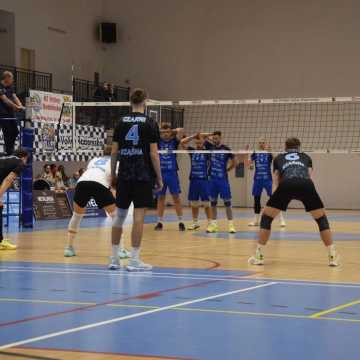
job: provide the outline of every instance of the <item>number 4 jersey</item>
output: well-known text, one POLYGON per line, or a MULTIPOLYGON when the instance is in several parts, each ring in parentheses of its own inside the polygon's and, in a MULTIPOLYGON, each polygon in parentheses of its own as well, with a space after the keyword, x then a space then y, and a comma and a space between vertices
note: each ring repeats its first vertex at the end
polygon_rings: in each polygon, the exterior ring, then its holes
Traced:
POLYGON ((118 158, 120 162, 118 174, 119 179, 127 181, 133 181, 131 180, 148 182, 155 178, 150 156, 150 144, 159 142, 159 129, 157 124, 149 117, 141 113, 132 113, 122 117, 117 124, 114 131, 113 141, 118 143, 119 147, 119 153, 118 158))

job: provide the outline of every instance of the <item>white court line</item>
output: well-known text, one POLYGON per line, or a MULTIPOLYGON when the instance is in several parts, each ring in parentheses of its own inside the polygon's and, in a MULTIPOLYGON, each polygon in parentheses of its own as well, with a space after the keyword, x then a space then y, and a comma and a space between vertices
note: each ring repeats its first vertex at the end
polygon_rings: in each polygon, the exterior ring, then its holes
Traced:
MULTIPOLYGON (((192 280, 216 280, 228 282, 245 282, 260 283, 275 280, 271 278, 247 278, 246 275, 242 278, 236 279, 237 275, 225 275, 224 277, 213 275, 203 275, 205 274, 198 275, 189 273, 190 277, 186 274, 149 272, 129 272, 125 270, 122 270, 114 272, 101 270, 92 270, 84 272, 80 269, 77 269, 81 271, 66 270, 62 268, 58 270, 55 268, 50 268, 12 267, 5 268, 6 272, 21 272, 44 273, 63 274, 84 275, 113 276, 126 275, 126 277, 160 278, 192 280), (43 270, 36 270, 38 269, 45 269, 43 270)), ((328 287, 353 288, 360 288, 360 284, 354 283, 335 283, 319 282, 308 280, 276 279, 277 283, 281 284, 290 285, 328 287)))
POLYGON ((140 317, 181 307, 191 305, 197 303, 203 302, 209 300, 223 297, 253 290, 270 286, 277 284, 276 282, 267 283, 246 288, 240 289, 206 297, 196 299, 171 305, 162 307, 133 314, 119 317, 109 320, 99 322, 87 325, 52 333, 45 335, 27 339, 7 344, 0 346, 0 350, 4 350, 9 348, 21 346, 27 344, 60 336, 94 328, 131 319, 140 317))

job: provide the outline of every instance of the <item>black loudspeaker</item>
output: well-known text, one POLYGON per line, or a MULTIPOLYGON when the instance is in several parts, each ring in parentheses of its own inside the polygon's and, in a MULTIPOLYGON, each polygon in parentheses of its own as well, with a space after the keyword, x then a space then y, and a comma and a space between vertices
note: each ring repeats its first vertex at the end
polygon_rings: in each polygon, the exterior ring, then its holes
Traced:
POLYGON ((104 43, 116 43, 117 41, 117 30, 116 23, 101 23, 99 26, 100 41, 102 41, 104 43))

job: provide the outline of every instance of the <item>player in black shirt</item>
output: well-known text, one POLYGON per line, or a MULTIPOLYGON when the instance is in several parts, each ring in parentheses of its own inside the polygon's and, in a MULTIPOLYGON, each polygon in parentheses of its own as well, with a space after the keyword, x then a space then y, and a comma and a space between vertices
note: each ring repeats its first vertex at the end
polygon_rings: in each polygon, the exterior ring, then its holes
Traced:
POLYGON ((139 255, 144 223, 145 210, 152 205, 153 197, 153 185, 155 180, 155 187, 159 190, 163 187, 158 150, 159 132, 157 124, 150 118, 145 115, 146 94, 144 90, 138 89, 132 93, 130 100, 132 107, 132 112, 128 115, 121 118, 117 124, 114 131, 111 163, 112 175, 117 191, 116 197, 117 215, 114 220, 112 230, 112 256, 109 269, 115 269, 119 268, 118 250, 123 224, 126 218, 130 204, 134 203, 134 219, 131 238, 132 242, 131 258, 127 267, 128 271, 151 270, 152 266, 144 263, 139 259, 139 255), (117 160, 120 163, 117 177, 115 173, 117 160))
POLYGON ((15 112, 24 110, 25 109, 16 95, 13 88, 13 83, 14 81, 12 72, 5 71, 2 75, 0 83, 0 127, 3 133, 5 145, 5 152, 9 155, 13 153, 14 149, 15 142, 19 132, 18 131, 17 123, 15 115, 15 112))
POLYGON ((288 138, 285 145, 286 152, 277 156, 274 161, 273 165, 275 178, 279 184, 276 190, 270 198, 263 212, 260 225, 259 239, 255 255, 249 259, 249 263, 256 265, 264 265, 263 248, 269 239, 271 232, 271 225, 274 218, 278 215, 280 211, 286 211, 289 203, 292 199, 300 200, 304 205, 306 211, 310 213, 318 225, 322 241, 328 249, 329 255, 329 266, 338 266, 340 262, 333 242, 329 224, 324 207, 323 203, 318 194, 311 178, 312 169, 313 167, 312 160, 307 154, 300 152, 300 141, 296 138, 288 138))
POLYGON ((6 191, 11 187, 13 183, 16 179, 21 173, 24 168, 27 161, 28 155, 27 150, 20 149, 16 151, 15 150, 14 155, 0 157, 0 217, 0 250, 16 250, 16 245, 11 244, 9 240, 3 238, 3 205, 2 198, 6 191))

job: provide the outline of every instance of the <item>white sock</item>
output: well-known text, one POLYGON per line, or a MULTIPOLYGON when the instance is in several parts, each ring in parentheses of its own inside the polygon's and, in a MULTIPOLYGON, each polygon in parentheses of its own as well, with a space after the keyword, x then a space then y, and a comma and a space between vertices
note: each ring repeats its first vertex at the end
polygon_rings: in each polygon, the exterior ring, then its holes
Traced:
POLYGON ((234 225, 233 220, 229 220, 228 223, 230 225, 234 225))
POLYGON ((68 245, 69 247, 73 247, 73 243, 76 236, 76 233, 70 232, 68 232, 68 245))
POLYGON ((264 245, 258 244, 257 243, 256 253, 262 253, 264 245))
POLYGON ((196 224, 198 224, 198 219, 193 219, 193 223, 196 224))
POLYGON ((335 244, 334 244, 327 246, 328 250, 330 256, 333 256, 335 254, 336 250, 335 244))
POLYGON ((161 223, 163 222, 163 217, 158 217, 158 222, 161 223))
POLYGON ((121 235, 119 246, 120 250, 124 250, 124 236, 122 233, 122 237, 121 235))
POLYGON ((284 222, 285 221, 284 217, 283 212, 280 212, 279 217, 280 222, 284 222))
POLYGON ((178 221, 181 222, 182 220, 182 216, 178 216, 178 221))
POLYGON ((211 224, 216 225, 217 225, 217 220, 216 219, 214 220, 215 219, 211 220, 211 224))
POLYGON ((260 214, 255 214, 254 221, 254 222, 258 223, 260 219, 260 214))
POLYGON ((112 255, 114 258, 118 258, 119 249, 119 245, 112 245, 112 255))
POLYGON ((140 251, 140 247, 132 247, 131 254, 131 258, 134 260, 138 260, 139 258, 140 251))

